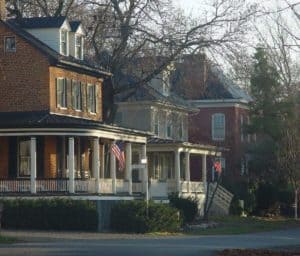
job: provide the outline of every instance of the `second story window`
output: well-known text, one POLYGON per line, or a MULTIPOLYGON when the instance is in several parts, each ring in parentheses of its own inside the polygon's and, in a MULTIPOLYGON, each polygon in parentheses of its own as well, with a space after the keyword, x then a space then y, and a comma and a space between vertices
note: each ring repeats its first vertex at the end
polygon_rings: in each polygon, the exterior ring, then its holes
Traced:
POLYGON ((73 109, 82 111, 82 98, 81 83, 78 81, 73 81, 72 86, 72 103, 73 109))
POLYGON ((173 137, 172 136, 172 121, 170 120, 168 120, 167 123, 166 131, 168 139, 169 138, 173 137))
POLYGON ((60 35, 60 44, 61 54, 66 55, 68 55, 68 31, 64 30, 61 30, 60 35))
POLYGON ((5 52, 16 52, 16 38, 14 37, 5 37, 4 42, 5 40, 5 52))
POLYGON ((66 108, 67 106, 67 92, 66 83, 66 79, 62 78, 57 78, 56 81, 56 91, 57 107, 62 108, 66 108))
POLYGON ((83 45, 83 40, 82 36, 75 36, 75 57, 79 59, 83 59, 83 50, 82 43, 83 45))
POLYGON ((224 140, 225 138, 225 115, 222 113, 217 113, 212 115, 212 139, 215 140, 224 140))
POLYGON ((240 117, 240 130, 241 142, 245 141, 244 140, 244 126, 243 128, 244 124, 244 118, 242 114, 240 117))
POLYGON ((87 106, 88 112, 92 113, 96 113, 96 85, 88 84, 87 89, 87 106))
POLYGON ((159 135, 159 129, 160 131, 159 126, 159 114, 156 112, 152 113, 154 114, 154 119, 153 117, 154 125, 154 130, 153 132, 157 135, 159 135))

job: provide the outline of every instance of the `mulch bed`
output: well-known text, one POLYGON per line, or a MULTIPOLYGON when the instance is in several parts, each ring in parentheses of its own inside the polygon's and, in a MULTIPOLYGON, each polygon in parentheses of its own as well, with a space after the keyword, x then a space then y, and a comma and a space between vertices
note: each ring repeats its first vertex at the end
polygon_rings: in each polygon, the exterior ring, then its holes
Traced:
POLYGON ((260 249, 255 250, 251 250, 243 249, 245 250, 239 249, 227 249, 218 253, 217 256, 300 256, 300 250, 294 251, 283 251, 265 250, 258 250, 260 249))

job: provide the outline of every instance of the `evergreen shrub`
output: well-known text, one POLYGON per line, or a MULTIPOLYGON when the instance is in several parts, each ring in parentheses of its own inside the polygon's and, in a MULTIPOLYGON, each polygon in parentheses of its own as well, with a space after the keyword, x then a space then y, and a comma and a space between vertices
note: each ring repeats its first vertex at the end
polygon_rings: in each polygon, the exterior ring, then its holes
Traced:
POLYGON ((2 221, 2 225, 4 228, 23 229, 59 230, 88 230, 92 231, 97 229, 98 219, 95 203, 90 201, 86 201, 65 199, 42 199, 32 200, 18 199, 16 200, 10 200, 2 201, 4 206, 2 221))
POLYGON ((180 212, 183 218, 184 223, 190 223, 194 221, 197 215, 198 211, 198 203, 196 199, 188 197, 189 198, 185 198, 179 197, 177 193, 174 193, 169 195, 169 199, 170 203, 171 206, 177 208, 180 212))
POLYGON ((150 201, 148 209, 146 202, 142 201, 123 201, 113 206, 111 213, 111 226, 112 230, 119 232, 139 233, 154 232, 175 232, 180 228, 181 224, 181 219, 176 209, 169 206, 165 204, 157 204, 150 201))

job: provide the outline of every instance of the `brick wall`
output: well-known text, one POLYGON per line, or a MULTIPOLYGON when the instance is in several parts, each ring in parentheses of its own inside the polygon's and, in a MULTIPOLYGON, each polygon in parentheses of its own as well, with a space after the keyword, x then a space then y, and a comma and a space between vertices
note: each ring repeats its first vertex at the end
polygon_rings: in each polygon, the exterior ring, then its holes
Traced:
POLYGON ((50 108, 51 112, 67 115, 69 115, 86 118, 99 121, 102 121, 102 79, 71 71, 60 68, 54 67, 50 67, 50 108), (82 96, 83 102, 82 101, 83 111, 78 111, 73 109, 71 103, 71 89, 69 85, 67 88, 67 103, 68 109, 62 109, 57 107, 56 96, 56 78, 65 78, 76 81, 79 81, 84 84, 83 97, 82 96), (97 88, 97 107, 96 114, 89 113, 87 110, 87 84, 96 84, 97 88))
POLYGON ((8 156, 9 146, 8 137, 0 137, 0 178, 8 178, 8 156))
MULTIPOLYGON (((247 136, 245 136, 243 143, 241 140, 241 127, 240 118, 242 114, 244 118, 244 123, 247 123, 248 110, 243 108, 237 107, 221 107, 201 108, 199 112, 195 114, 190 115, 189 120, 189 141, 195 143, 210 144, 222 147, 229 149, 229 151, 223 153, 223 157, 225 157, 226 161, 226 169, 229 173, 225 174, 231 176, 238 177, 240 173, 240 167, 241 159, 243 152, 243 148, 247 141, 247 136), (225 141, 216 141, 212 140, 212 115, 216 113, 223 113, 225 116, 225 141)), ((192 174, 192 176, 198 177, 198 174, 192 174)), ((197 164, 195 160, 195 166, 197 166, 198 162, 197 164)), ((191 169, 194 173, 196 170, 191 169)))
POLYGON ((49 80, 48 71, 49 67, 46 57, 24 40, 18 36, 17 36, 11 31, 0 21, 0 102, 0 111, 6 112, 19 111, 32 111, 45 110, 49 109, 49 89, 48 91, 49 80), (16 52, 5 52, 4 47, 4 40, 6 36, 16 36, 16 52))

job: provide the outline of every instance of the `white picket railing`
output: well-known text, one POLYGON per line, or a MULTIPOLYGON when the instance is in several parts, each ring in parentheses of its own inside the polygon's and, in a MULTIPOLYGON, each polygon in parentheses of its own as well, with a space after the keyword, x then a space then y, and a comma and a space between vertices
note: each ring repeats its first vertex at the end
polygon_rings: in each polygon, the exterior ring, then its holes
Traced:
POLYGON ((132 185, 132 192, 135 193, 142 193, 143 191, 143 186, 142 182, 133 182, 132 185))
POLYGON ((0 180, 0 193, 15 193, 30 192, 30 190, 31 184, 29 179, 20 179, 16 180, 0 180))
POLYGON ((69 188, 69 186, 68 179, 38 179, 36 182, 36 186, 37 192, 68 192, 69 188))
POLYGON ((113 191, 112 186, 112 179, 100 179, 100 192, 103 194, 112 194, 113 191))

